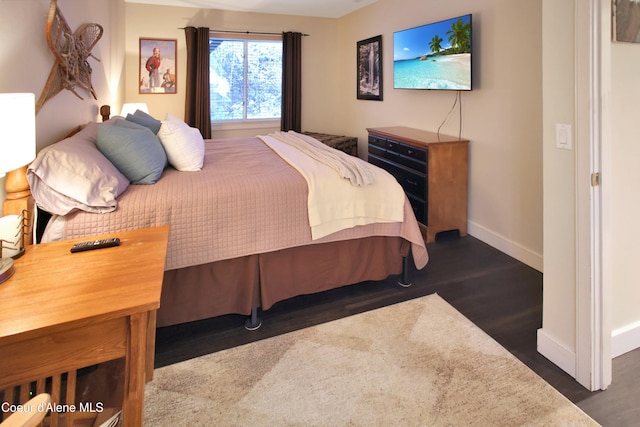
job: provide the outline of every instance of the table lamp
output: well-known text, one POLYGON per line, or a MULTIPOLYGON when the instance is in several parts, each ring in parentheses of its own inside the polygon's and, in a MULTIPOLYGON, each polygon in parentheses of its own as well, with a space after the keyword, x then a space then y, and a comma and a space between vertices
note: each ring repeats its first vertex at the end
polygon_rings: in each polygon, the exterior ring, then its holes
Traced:
MULTIPOLYGON (((0 95, 0 128, 3 132, 0 136, 0 178, 11 172, 28 164, 35 158, 36 141, 35 110, 35 95, 30 93, 5 93, 0 95)), ((0 267, 0 283, 4 282, 16 271, 11 257, 2 257, 0 267)), ((11 192, 15 192, 15 183, 8 174, 6 184, 7 188, 12 187, 11 192)), ((0 246, 0 256, 2 253, 2 246, 0 246)), ((1 240, 0 245, 5 243, 1 240)))

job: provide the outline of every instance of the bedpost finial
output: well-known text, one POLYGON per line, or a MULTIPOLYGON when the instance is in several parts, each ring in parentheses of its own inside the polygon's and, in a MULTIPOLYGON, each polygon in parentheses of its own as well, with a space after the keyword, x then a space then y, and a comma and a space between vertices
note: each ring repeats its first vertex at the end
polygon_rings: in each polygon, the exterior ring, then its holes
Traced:
POLYGON ((108 105, 102 105, 100 108, 100 113, 103 122, 108 120, 110 117, 110 106, 108 105))

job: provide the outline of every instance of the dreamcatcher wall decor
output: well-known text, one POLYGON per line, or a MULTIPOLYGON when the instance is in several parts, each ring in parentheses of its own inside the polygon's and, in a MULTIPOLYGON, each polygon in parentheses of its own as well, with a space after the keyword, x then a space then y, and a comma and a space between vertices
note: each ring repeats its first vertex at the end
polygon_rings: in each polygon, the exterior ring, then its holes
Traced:
POLYGON ((50 73, 42 93, 36 105, 37 113, 44 103, 64 89, 71 90, 79 99, 84 99, 76 90, 79 85, 92 95, 94 99, 98 99, 92 86, 91 79, 92 70, 87 58, 91 57, 98 61, 101 61, 90 53, 92 49, 97 43, 103 34, 103 27, 95 23, 83 24, 73 33, 57 5, 57 0, 51 0, 46 27, 46 34, 47 44, 57 60, 50 73))

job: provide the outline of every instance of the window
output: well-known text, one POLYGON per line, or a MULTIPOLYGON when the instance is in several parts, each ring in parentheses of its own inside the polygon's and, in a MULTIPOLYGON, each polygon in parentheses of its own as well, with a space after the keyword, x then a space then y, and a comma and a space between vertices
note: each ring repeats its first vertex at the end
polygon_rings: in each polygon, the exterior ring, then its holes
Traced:
POLYGON ((261 120, 279 120, 281 113, 282 85, 282 42, 280 36, 259 39, 254 35, 231 37, 213 34, 210 38, 210 87, 211 119, 212 123, 222 123, 261 120))

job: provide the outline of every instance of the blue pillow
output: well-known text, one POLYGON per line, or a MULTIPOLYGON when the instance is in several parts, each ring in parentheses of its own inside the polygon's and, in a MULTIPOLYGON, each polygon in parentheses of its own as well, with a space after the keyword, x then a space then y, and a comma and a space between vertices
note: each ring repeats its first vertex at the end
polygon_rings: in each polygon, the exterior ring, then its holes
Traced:
POLYGON ((148 128, 118 120, 112 125, 100 125, 98 129, 96 146, 132 184, 154 184, 161 176, 168 162, 166 154, 158 138, 148 128))
POLYGON ((162 122, 156 119, 150 115, 141 110, 136 110, 134 114, 127 114, 126 120, 146 127, 150 129, 154 134, 157 134, 161 126, 162 122))

